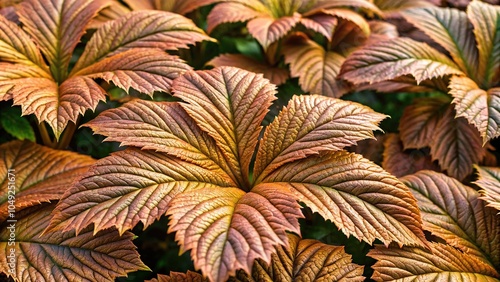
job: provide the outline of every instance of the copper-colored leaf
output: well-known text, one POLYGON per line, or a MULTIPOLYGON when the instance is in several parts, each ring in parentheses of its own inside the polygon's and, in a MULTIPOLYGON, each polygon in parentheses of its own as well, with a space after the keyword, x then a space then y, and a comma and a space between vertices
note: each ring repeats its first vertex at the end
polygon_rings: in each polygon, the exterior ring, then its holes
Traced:
POLYGON ((331 15, 326 14, 322 13, 317 13, 319 14, 314 14, 307 17, 302 17, 300 21, 301 24, 308 29, 312 30, 321 34, 331 41, 334 30, 337 26, 337 22, 338 22, 337 18, 331 15))
POLYGON ((404 0, 374 0, 373 2, 382 12, 385 18, 391 18, 400 16, 400 12, 410 8, 425 7, 430 7, 434 6, 429 1, 423 0, 414 0, 410 1, 404 0))
POLYGON ((332 97, 340 97, 348 91, 346 83, 336 78, 345 59, 343 56, 335 52, 327 51, 321 46, 311 40, 303 39, 298 42, 294 41, 284 46, 285 61, 290 64, 291 75, 294 77, 299 77, 299 83, 304 91, 332 97))
POLYGON ((463 117, 455 118, 455 111, 450 105, 437 124, 430 144, 432 159, 438 161, 442 169, 447 171, 449 175, 461 180, 471 173, 473 168, 473 164, 479 163, 485 156, 485 150, 482 146, 481 138, 475 127, 467 122, 463 117))
POLYGON ((500 6, 487 4, 481 1, 472 1, 467 7, 467 14, 474 27, 474 31, 479 51, 479 67, 477 75, 480 85, 487 89, 499 82, 500 78, 500 6))
POLYGON ((262 45, 265 50, 273 43, 277 41, 287 35, 299 22, 301 18, 300 14, 296 13, 294 15, 290 16, 283 17, 276 19, 270 16, 261 16, 256 18, 249 21, 247 25, 248 30, 257 41, 262 45))
POLYGON ((477 170, 479 175, 478 180, 475 181, 475 185, 476 184, 483 189, 479 192, 482 194, 481 198, 486 201, 488 205, 500 211, 500 169, 495 167, 484 167, 476 166, 476 171, 477 170))
POLYGON ((439 166, 432 161, 430 155, 424 154, 422 151, 416 150, 405 152, 401 141, 399 135, 395 134, 387 134, 384 143, 383 162, 382 167, 387 171, 397 177, 401 177, 424 169, 440 171, 439 166))
POLYGON ((102 78, 108 82, 112 82, 119 87, 127 91, 132 88, 152 96, 154 91, 158 91, 169 92, 172 80, 192 68, 177 57, 169 55, 163 51, 156 49, 134 48, 108 57, 73 74, 73 76, 85 76, 93 78, 102 78))
POLYGON ((201 130, 195 122, 178 103, 168 102, 153 102, 138 99, 117 108, 108 110, 102 113, 96 118, 84 125, 90 127, 96 133, 107 136, 106 141, 120 141, 122 145, 138 147, 144 149, 160 151, 205 167, 222 175, 231 173, 221 152, 217 147, 214 140, 205 132, 201 130))
POLYGON ((341 69, 342 77, 354 83, 373 83, 396 78, 401 76, 410 74, 415 78, 418 83, 424 80, 451 74, 462 74, 457 65, 443 54, 424 43, 415 41, 409 38, 398 38, 377 42, 362 48, 352 53, 346 60, 341 69))
POLYGON ((416 149, 430 146, 438 129, 437 125, 448 107, 449 104, 447 100, 438 98, 429 98, 425 99, 416 99, 412 105, 406 107, 400 120, 399 130, 401 135, 401 139, 405 149, 416 148, 416 149))
POLYGON ((289 77, 289 73, 287 69, 279 67, 272 66, 266 63, 260 62, 253 59, 242 54, 222 54, 208 62, 207 65, 211 65, 216 67, 227 66, 231 66, 247 70, 251 72, 259 73, 263 74, 264 78, 269 79, 271 83, 276 85, 280 85, 286 82, 289 77))
POLYGON ((0 145, 0 174, 2 178, 0 182, 3 192, 0 197, 0 222, 4 221, 9 215, 8 206, 14 204, 16 212, 28 207, 52 200, 57 200, 61 198, 63 194, 71 185, 76 180, 85 173, 95 161, 90 157, 70 152, 53 150, 30 142, 14 141, 0 145), (9 195, 15 197, 15 203, 9 202, 10 198, 9 195))
POLYGON ((234 279, 229 281, 246 281, 250 282, 271 281, 279 282, 292 281, 315 281, 319 282, 342 281, 362 281, 366 278, 362 276, 363 272, 363 267, 352 263, 350 255, 345 252, 343 247, 324 244, 316 240, 304 239, 292 234, 288 234, 289 247, 279 246, 276 254, 272 254, 270 265, 258 259, 254 264, 251 275, 245 274, 245 279, 234 279))
POLYGON ((16 214, 16 222, 7 221, 0 225, 0 271, 10 275, 17 281, 76 281, 80 280, 107 281, 114 281, 115 277, 125 276, 130 272, 141 270, 150 270, 141 261, 132 240, 134 235, 128 232, 120 236, 117 231, 112 229, 93 234, 91 229, 86 229, 76 236, 74 232, 53 232, 40 235, 49 222, 54 204, 44 204, 24 210, 16 214), (12 229, 7 227, 14 227, 15 233, 14 241, 10 240, 12 229), (8 256, 14 254, 13 262, 8 256), (12 266, 14 273, 9 272, 12 266))
POLYGON ((222 189, 204 188, 182 193, 172 200, 169 206, 168 213, 171 217, 169 232, 176 232, 176 238, 181 244, 181 251, 191 250, 191 254, 196 268, 201 270, 211 281, 225 281, 229 276, 234 275, 236 270, 240 268, 249 273, 255 259, 261 259, 266 262, 271 261, 271 255, 277 245, 288 245, 288 239, 285 231, 299 232, 298 218, 302 216, 299 206, 284 185, 264 183, 255 187, 248 193, 236 188, 226 188, 222 189))
POLYGON ((116 226, 120 234, 132 228, 140 222, 146 227, 165 214, 169 202, 176 195, 184 191, 206 187, 211 189, 234 186, 232 180, 226 175, 222 175, 210 169, 161 153, 131 149, 127 149, 100 160, 96 164, 80 181, 67 190, 56 208, 49 230, 61 230, 65 231, 75 229, 77 233, 89 225, 93 223, 95 232, 116 226))
POLYGON ((370 28, 368 23, 363 16, 356 12, 351 10, 345 9, 335 8, 337 9, 326 9, 322 11, 322 12, 332 16, 338 17, 349 21, 353 23, 367 36, 370 34, 370 28))
POLYGON ((188 273, 172 272, 167 276, 168 275, 159 274, 157 280, 156 278, 149 280, 144 281, 146 282, 209 282, 209 280, 205 278, 200 274, 196 272, 190 271, 186 272, 188 273))
POLYGON ((26 0, 19 6, 18 13, 25 29, 32 37, 43 52, 49 62, 53 76, 58 82, 62 82, 66 77, 70 61, 73 51, 91 20, 106 4, 106 0, 99 0, 95 1, 87 0, 82 1, 70 0, 26 0))
POLYGON ((405 10, 402 14, 405 19, 421 30, 447 50, 462 71, 471 77, 475 77, 477 70, 478 53, 472 30, 472 25, 469 21, 465 12, 456 9, 431 7, 421 8, 405 10))
POLYGON ((263 180, 267 182, 282 183, 290 188, 299 201, 332 222, 348 236, 352 235, 361 240, 371 243, 378 238, 385 244, 396 242, 401 245, 425 245, 425 240, 421 225, 420 215, 416 201, 406 186, 397 179, 378 166, 356 154, 341 151, 339 152, 325 153, 317 157, 311 157, 284 165, 277 169, 263 180))
POLYGON ((500 277, 497 271, 491 266, 479 260, 475 257, 461 252, 451 246, 437 243, 431 243, 431 251, 408 247, 400 248, 386 248, 382 246, 378 246, 373 250, 370 251, 368 255, 378 260, 373 267, 375 271, 372 277, 375 281, 475 281, 498 282, 500 277))
POLYGON ((480 89, 478 85, 472 80, 466 77, 452 76, 450 83, 450 93, 454 98, 453 102, 458 116, 464 117, 478 129, 481 135, 483 141, 483 145, 488 141, 496 137, 500 136, 500 87, 492 88, 488 90, 480 89))
POLYGON ((207 18, 207 30, 209 33, 216 27, 221 24, 225 23, 240 22, 244 22, 262 15, 266 15, 266 9, 263 4, 256 0, 249 0, 246 4, 240 3, 234 3, 234 1, 227 3, 221 3, 215 6, 211 11, 207 18))
POLYGON ((190 20, 180 15, 167 12, 157 11, 137 11, 129 13, 115 21, 108 22, 98 29, 87 44, 85 49, 72 71, 73 74, 107 57, 132 48, 158 48, 164 50, 174 50, 180 48, 187 48, 188 44, 192 44, 204 40, 212 40, 190 20))
POLYGON ((222 150, 224 154, 228 159, 228 164, 240 183, 241 187, 247 187, 250 163, 255 151, 261 129, 261 124, 272 102, 275 98, 275 87, 259 75, 231 67, 221 67, 208 71, 190 72, 175 80, 173 86, 174 96, 186 101, 182 106, 204 131, 214 138, 216 143, 222 150))
POLYGON ((443 239, 449 244, 482 261, 496 267, 500 266, 500 219, 496 215, 496 210, 486 206, 486 203, 479 199, 479 193, 473 189, 462 184, 458 181, 443 174, 430 171, 421 171, 416 174, 405 176, 402 180, 410 189, 416 198, 421 211, 424 228, 434 235, 443 239))
POLYGON ((262 139, 258 151, 254 171, 254 177, 259 181, 274 170, 286 163, 325 151, 338 150, 353 145, 358 141, 369 138, 373 138, 373 131, 378 129, 378 123, 386 116, 375 112, 371 109, 360 104, 317 95, 296 95, 267 128, 262 139))

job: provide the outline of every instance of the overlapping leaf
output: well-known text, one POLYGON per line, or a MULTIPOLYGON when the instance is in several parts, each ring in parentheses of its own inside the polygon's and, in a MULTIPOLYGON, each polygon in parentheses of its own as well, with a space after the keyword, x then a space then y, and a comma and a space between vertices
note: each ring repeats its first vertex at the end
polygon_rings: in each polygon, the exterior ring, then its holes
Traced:
POLYGON ((298 218, 302 216, 299 205, 289 193, 288 189, 282 185, 264 183, 257 186, 247 193, 240 189, 233 188, 217 189, 205 188, 183 193, 179 195, 171 201, 168 213, 171 217, 169 232, 176 232, 176 239, 180 242, 182 251, 190 250, 194 261, 195 267, 200 269, 211 281, 224 281, 230 276, 235 274, 236 269, 242 269, 249 274, 255 259, 259 258, 266 262, 271 261, 271 255, 277 245, 288 245, 288 239, 285 231, 300 232, 298 225, 298 218))
POLYGON ((335 281, 363 281, 363 267, 355 264, 351 262, 351 256, 344 252, 344 248, 339 246, 327 245, 316 240, 304 239, 292 234, 288 234, 289 248, 281 246, 277 248, 277 253, 272 255, 271 263, 267 264, 261 260, 257 260, 253 266, 251 275, 245 274, 240 275, 236 278, 231 278, 229 281, 233 282, 240 281, 256 282, 261 281, 316 281, 320 282, 335 281))
POLYGON ((500 81, 500 7, 497 5, 492 5, 478 1, 472 1, 467 8, 467 14, 474 27, 474 33, 476 36, 477 45, 479 50, 479 64, 478 77, 480 85, 486 89, 491 87, 500 81))
POLYGON ((486 207, 486 203, 479 199, 479 193, 473 189, 462 184, 458 181, 443 174, 430 171, 421 171, 416 174, 405 176, 402 180, 410 189, 416 198, 422 214, 424 229, 443 239, 449 244, 478 259, 495 267, 500 266, 500 220, 496 215, 496 210, 486 207))
POLYGON ((493 167, 484 167, 476 166, 479 176, 475 183, 482 188, 481 193, 482 194, 481 198, 486 201, 488 205, 500 211, 500 169, 493 167))
POLYGON ((250 163, 255 151, 261 129, 261 124, 274 98, 275 87, 260 75, 242 71, 236 68, 225 67, 203 72, 191 72, 181 77, 174 82, 175 96, 187 102, 180 104, 203 130, 213 137, 225 156, 228 160, 229 167, 240 182, 241 187, 247 187, 250 163))
POLYGON ((159 274, 158 277, 150 280, 146 280, 146 282, 209 282, 208 279, 204 278, 201 274, 191 271, 186 272, 188 273, 172 272, 167 276, 168 275, 159 274))
POLYGON ((127 232, 120 236, 116 230, 105 230, 93 235, 92 229, 86 229, 76 236, 73 231, 62 233, 57 231, 40 235, 49 222, 54 204, 44 204, 24 210, 16 214, 17 223, 5 222, 1 224, 0 239, 0 271, 10 275, 17 281, 66 281, 73 280, 114 281, 115 277, 125 276, 130 272, 141 270, 150 270, 141 261, 132 240, 134 234, 127 232), (6 228, 15 224, 15 241, 10 241, 11 229, 6 228), (14 249, 14 260, 10 266, 9 256, 14 249), (14 273, 9 272, 11 265, 14 273), (16 242, 13 246, 10 242, 16 242))
POLYGON ((336 78, 345 59, 342 55, 334 52, 326 51, 319 45, 313 41, 304 39, 299 42, 293 42, 285 46, 285 61, 290 64, 291 77, 299 77, 299 83, 304 91, 332 97, 339 97, 348 92, 344 84, 336 78))
POLYGON ((356 154, 341 151, 332 153, 325 153, 317 157, 313 157, 289 163, 280 167, 262 181, 284 183, 288 185, 297 199, 325 218, 331 221, 348 236, 352 235, 371 244, 377 238, 386 244, 394 241, 400 244, 419 245, 424 245, 425 240, 421 228, 420 215, 414 198, 408 189, 401 182, 378 166, 356 154))
POLYGON ((425 43, 415 41, 409 38, 397 38, 389 40, 383 41, 367 46, 356 51, 351 54, 344 63, 341 70, 342 77, 356 84, 363 83, 373 83, 387 80, 410 74, 416 79, 417 83, 429 79, 446 75, 455 74, 462 74, 457 65, 445 56, 425 43))
POLYGON ((500 281, 500 276, 496 270, 490 265, 479 260, 473 256, 462 252, 448 245, 437 243, 431 243, 431 251, 427 251, 422 249, 409 247, 399 248, 386 248, 382 246, 378 246, 373 250, 370 251, 368 255, 378 260, 373 267, 375 271, 372 277, 375 281, 404 281, 408 280, 427 281, 481 281, 496 282, 500 281))
POLYGON ((488 90, 480 89, 478 85, 472 80, 466 77, 452 76, 450 83, 450 93, 454 98, 453 102, 458 116, 466 118, 470 123, 474 124, 479 131, 483 140, 483 145, 488 141, 496 137, 500 136, 500 87, 492 88, 488 90))
POLYGON ((478 52, 472 30, 472 26, 467 17, 466 13, 456 9, 432 7, 422 8, 405 10, 402 14, 405 19, 421 30, 446 49, 463 72, 473 78, 477 72, 478 52))
POLYGON ((3 191, 0 197, 0 222, 4 221, 8 216, 8 196, 12 194, 15 198, 15 204, 16 212, 28 207, 52 200, 57 200, 61 198, 66 189, 70 187, 72 183, 85 173, 95 161, 90 157, 70 152, 53 150, 30 142, 14 141, 0 145, 0 172, 2 176, 0 183, 3 191), (12 185, 14 194, 8 191, 9 185, 12 185))
POLYGON ((286 163, 325 151, 334 150, 340 150, 345 147, 353 145, 358 141, 369 138, 373 138, 373 131, 378 129, 378 124, 385 116, 359 104, 335 99, 331 99, 317 95, 294 97, 275 120, 268 126, 260 143, 257 155, 254 171, 255 178, 261 180, 274 170, 286 163))

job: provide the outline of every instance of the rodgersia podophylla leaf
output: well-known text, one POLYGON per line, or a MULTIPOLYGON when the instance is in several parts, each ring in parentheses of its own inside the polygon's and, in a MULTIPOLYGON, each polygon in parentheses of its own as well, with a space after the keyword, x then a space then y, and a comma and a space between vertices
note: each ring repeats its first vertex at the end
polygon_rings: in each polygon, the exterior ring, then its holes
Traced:
POLYGON ((115 277, 125 276, 130 272, 149 269, 140 259, 132 240, 134 235, 130 232, 120 235, 116 230, 110 229, 94 234, 90 227, 77 234, 73 231, 63 233, 59 231, 42 233, 49 222, 55 204, 43 204, 28 208, 16 213, 16 223, 2 221, 0 235, 0 271, 11 276, 17 281, 76 281, 80 280, 93 281, 114 281, 115 277), (15 228, 15 240, 11 241, 11 229, 7 227, 15 228), (14 274, 8 271, 14 269, 14 274))
POLYGON ((89 109, 95 109, 99 101, 105 100, 106 92, 92 79, 101 78, 127 91, 131 88, 150 95, 155 91, 169 92, 171 81, 182 73, 192 69, 178 58, 167 54, 162 50, 174 50, 202 40, 211 40, 202 30, 196 27, 192 21, 177 14, 157 11, 141 11, 130 13, 120 19, 103 24, 93 35, 82 54, 70 72, 69 67, 74 50, 92 19, 107 5, 108 1, 46 0, 25 0, 19 7, 19 15, 25 31, 0 16, 0 40, 1 44, 0 59, 0 100, 14 99, 14 105, 20 105, 24 115, 35 114, 39 122, 47 122, 58 139, 69 122, 76 123, 79 116, 89 109), (45 64, 42 54, 49 64, 45 64))
POLYGON ((0 145, 0 171, 2 178, 0 184, 2 188, 2 192, 0 196, 0 223, 8 218, 9 214, 9 210, 8 206, 12 204, 8 195, 14 196, 16 211, 45 202, 60 199, 67 188, 71 186, 75 180, 82 176, 95 161, 90 157, 70 152, 53 150, 30 142, 14 141, 0 145), (8 192, 8 186, 15 187, 14 191, 8 192))
POLYGON ((441 173, 424 170, 412 175, 405 176, 401 179, 410 189, 416 198, 422 214, 423 227, 434 235, 443 239, 449 244, 478 259, 495 267, 500 267, 500 220, 496 214, 497 210, 486 206, 486 202, 482 201, 478 192, 454 179, 441 173))
POLYGON ((302 217, 298 201, 304 203, 335 223, 347 234, 370 243, 377 239, 387 244, 393 241, 402 244, 425 246, 418 208, 410 192, 403 184, 376 165, 356 154, 347 153, 342 149, 366 138, 373 138, 373 131, 385 116, 359 104, 317 95, 293 97, 289 104, 262 133, 261 124, 275 96, 275 87, 260 75, 229 67, 220 67, 206 71, 191 71, 174 80, 171 89, 180 102, 133 101, 119 108, 106 111, 88 125, 97 132, 125 145, 142 148, 129 148, 102 159, 77 183, 67 191, 55 210, 53 218, 47 231, 76 229, 77 234, 93 223, 95 232, 115 226, 121 234, 142 222, 146 227, 164 214, 170 215, 169 232, 175 232, 182 251, 190 251, 196 268, 212 281, 224 281, 239 270, 249 273, 256 258, 268 264, 277 247, 289 248, 288 232, 300 233, 298 218, 302 217))
POLYGON ((479 191, 482 195, 481 198, 488 203, 488 205, 500 211, 500 169, 493 167, 484 167, 476 166, 478 173, 478 179, 474 183, 483 189, 479 191))

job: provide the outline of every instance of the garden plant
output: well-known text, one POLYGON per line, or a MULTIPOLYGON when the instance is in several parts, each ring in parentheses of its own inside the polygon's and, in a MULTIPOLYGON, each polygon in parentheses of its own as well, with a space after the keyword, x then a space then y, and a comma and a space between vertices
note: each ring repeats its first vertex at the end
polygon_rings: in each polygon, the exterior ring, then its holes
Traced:
POLYGON ((305 0, 0 0, 0 281, 448 281, 500 281, 500 169, 497 164, 500 130, 500 5, 499 1, 305 0))

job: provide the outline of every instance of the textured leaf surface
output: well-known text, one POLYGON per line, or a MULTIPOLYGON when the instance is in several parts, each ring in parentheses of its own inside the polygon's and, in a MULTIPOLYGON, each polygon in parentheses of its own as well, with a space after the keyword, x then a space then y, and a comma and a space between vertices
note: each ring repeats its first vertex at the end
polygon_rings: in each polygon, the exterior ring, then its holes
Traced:
POLYGON ((209 280, 205 278, 200 274, 196 272, 191 271, 187 271, 187 273, 173 272, 171 272, 169 276, 160 274, 159 273, 158 277, 150 280, 145 281, 148 282, 209 282, 209 280))
POLYGON ((282 17, 278 19, 268 16, 269 17, 264 16, 258 17, 249 21, 247 25, 248 30, 257 41, 266 49, 273 43, 277 41, 285 36, 299 23, 301 16, 297 12, 292 16, 282 17))
POLYGON ((271 83, 276 85, 280 85, 286 82, 289 77, 289 73, 287 69, 282 68, 269 65, 269 64, 257 61, 256 60, 241 54, 223 54, 209 61, 206 65, 211 65, 216 67, 227 66, 231 66, 247 70, 251 72, 259 73, 263 74, 264 78, 269 79, 271 83))
POLYGON ((169 232, 176 232, 176 240, 180 242, 182 251, 190 250, 196 268, 200 269, 211 281, 225 281, 229 276, 234 275, 236 270, 240 268, 249 273, 255 259, 262 259, 266 262, 270 261, 276 245, 288 245, 288 239, 285 231, 300 232, 297 218, 302 217, 300 207, 285 186, 277 184, 260 184, 247 193, 237 188, 228 188, 222 189, 204 188, 180 194, 172 200, 169 206, 168 213, 171 217, 169 232))
POLYGON ((96 16, 99 10, 103 8, 106 2, 103 0, 94 1, 88 0, 81 1, 71 0, 45 0, 39 1, 31 0, 23 1, 18 11, 18 13, 26 31, 31 35, 46 57, 50 65, 52 73, 57 82, 61 82, 66 78, 68 66, 73 52, 91 19, 96 16))
POLYGON ((443 174, 430 171, 421 171, 416 174, 405 176, 402 180, 410 189, 416 198, 422 214, 424 229, 443 239, 449 244, 460 249, 464 252, 496 267, 500 266, 500 220, 496 215, 496 210, 486 207, 486 203, 479 199, 479 193, 473 189, 462 184, 458 181, 443 174))
POLYGON ((475 185, 476 184, 483 189, 479 192, 481 192, 482 196, 481 198, 487 202, 489 207, 490 206, 500 211, 500 169, 493 167, 484 167, 476 166, 479 175, 478 180, 475 181, 475 185))
POLYGON ((472 1, 467 8, 467 14, 474 27, 474 31, 479 51, 479 66, 478 75, 480 83, 487 88, 491 87, 493 83, 498 83, 500 79, 500 6, 487 4, 480 1, 472 1))
POLYGON ((363 281, 363 267, 352 263, 351 256, 345 253, 343 247, 324 244, 316 240, 304 239, 292 234, 288 234, 289 247, 278 246, 277 253, 272 255, 272 259, 270 264, 266 264, 261 260, 257 260, 253 267, 251 277, 247 276, 245 280, 239 279, 238 281, 283 281, 315 281, 319 282, 336 281, 363 281))
POLYGON ((157 11, 137 11, 129 13, 115 21, 108 22, 99 29, 96 32, 88 43, 83 53, 71 73, 75 73, 83 69, 104 58, 132 48, 156 48, 164 50, 174 50, 180 48, 187 48, 188 44, 192 44, 204 40, 212 40, 190 20, 180 15, 167 12, 157 11))
POLYGON ((76 76, 85 76, 93 78, 102 78, 108 82, 112 82, 117 86, 127 91, 131 88, 150 95, 155 91, 169 92, 172 80, 192 68, 186 64, 176 56, 171 56, 160 50, 154 49, 135 48, 106 58, 74 74, 76 76))
POLYGON ((472 25, 469 21, 465 12, 456 9, 431 7, 405 10, 402 14, 406 20, 421 30, 447 50, 460 68, 471 77, 476 77, 478 65, 478 52, 472 30, 472 25))
POLYGON ((433 163, 430 156, 419 150, 407 151, 403 150, 403 145, 398 134, 387 134, 384 143, 384 147, 382 167, 391 174, 397 177, 401 177, 424 169, 440 171, 439 165, 433 163))
POLYGON ((57 232, 41 234, 49 222, 54 204, 46 204, 41 206, 26 209, 16 214, 15 233, 15 246, 9 246, 10 230, 6 228, 13 223, 5 222, 1 225, 0 238, 0 272, 9 273, 7 257, 13 248, 15 252, 15 272, 13 276, 20 281, 74 281, 79 280, 112 281, 117 277, 126 276, 128 272, 140 270, 150 270, 141 261, 132 240, 134 235, 128 232, 120 236, 116 230, 108 230, 93 234, 91 229, 86 229, 76 236, 74 232, 57 232))
POLYGON ((4 107, 0 113, 0 125, 5 131, 19 140, 28 140, 36 143, 35 135, 34 131, 26 117, 21 116, 21 112, 19 107, 4 107))
POLYGON ((372 44, 353 52, 346 60, 341 69, 342 77, 356 84, 365 82, 372 83, 396 78, 401 76, 410 74, 415 78, 418 83, 424 80, 451 74, 462 74, 457 65, 443 54, 424 43, 401 37, 372 44))
POLYGON ((337 26, 338 21, 336 17, 327 14, 317 13, 319 14, 314 14, 307 17, 301 17, 300 23, 306 28, 319 33, 326 37, 328 40, 332 40, 332 36, 334 31, 337 26))
POLYGON ((320 94, 332 97, 340 97, 348 91, 341 81, 336 78, 345 59, 341 54, 323 50, 323 47, 311 40, 302 40, 300 43, 296 42, 286 45, 284 50, 286 63, 290 64, 290 68, 292 77, 299 77, 299 83, 304 91, 316 94, 320 94))
POLYGON ((442 169, 447 170, 448 174, 460 180, 464 179, 468 175, 472 172, 472 165, 481 161, 485 155, 485 149, 483 148, 480 136, 476 129, 463 118, 455 118, 455 110, 450 105, 436 126, 436 130, 430 144, 432 158, 438 161, 442 169))
POLYGON ((323 154, 319 156, 296 161, 282 166, 266 178, 264 182, 278 182, 289 186, 299 202, 302 202, 313 210, 332 222, 348 236, 352 235, 371 244, 376 238, 387 244, 394 241, 400 244, 419 245, 424 245, 425 239, 421 227, 420 214, 415 199, 405 185, 378 166, 356 154, 341 151, 323 154))
POLYGON ((60 199, 65 191, 70 187, 72 183, 85 173, 87 170, 95 161, 90 157, 70 152, 53 150, 27 141, 14 141, 0 145, 0 174, 2 178, 0 180, 2 191, 0 198, 0 221, 4 221, 8 215, 8 196, 13 194, 8 192, 8 185, 14 184, 15 188, 15 203, 16 211, 44 202, 60 199))
POLYGON ((240 22, 244 22, 259 16, 268 15, 264 12, 266 9, 259 1, 253 0, 251 1, 247 1, 246 5, 242 3, 221 3, 215 6, 211 11, 207 18, 207 31, 210 33, 216 27, 221 24, 225 23, 240 22))
POLYGON ((174 95, 187 102, 180 104, 203 130, 215 139, 216 144, 221 148, 228 161, 230 167, 241 187, 247 186, 250 163, 254 153, 262 127, 261 124, 274 98, 275 87, 260 75, 230 67, 221 67, 208 71, 190 72, 175 80, 173 85, 174 95))
POLYGON ((177 194, 184 191, 201 188, 233 187, 231 179, 225 175, 221 175, 208 168, 190 163, 162 153, 157 153, 135 149, 127 149, 100 160, 96 164, 83 178, 66 192, 56 208, 49 229, 54 230, 60 229, 64 231, 74 229, 79 232, 84 228, 93 223, 95 232, 111 227, 116 227, 120 233, 132 228, 140 222, 146 227, 165 214, 169 202, 177 194))
POLYGON ((480 89, 478 85, 472 80, 466 77, 452 76, 450 83, 450 93, 454 98, 453 102, 458 116, 466 118, 470 123, 474 124, 479 131, 483 140, 483 145, 488 141, 496 137, 500 136, 500 87, 492 88, 488 90, 480 89))
POLYGON ((317 154, 322 151, 340 150, 345 147, 355 145, 357 141, 374 137, 373 130, 378 130, 378 124, 385 116, 375 112, 371 109, 360 104, 317 95, 302 96, 295 96, 266 129, 258 150, 254 171, 255 178, 260 180, 277 168, 286 163, 312 155, 317 154))
POLYGON ((405 247, 401 249, 397 248, 386 248, 382 246, 378 246, 369 252, 369 256, 379 260, 373 267, 375 271, 372 277, 375 281, 479 281, 498 282, 500 277, 494 268, 471 255, 465 254, 456 249, 451 246, 437 243, 431 243, 431 248, 432 252, 416 248, 405 247))

